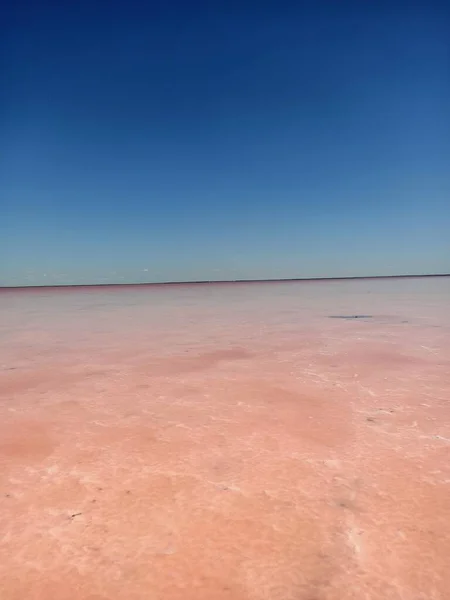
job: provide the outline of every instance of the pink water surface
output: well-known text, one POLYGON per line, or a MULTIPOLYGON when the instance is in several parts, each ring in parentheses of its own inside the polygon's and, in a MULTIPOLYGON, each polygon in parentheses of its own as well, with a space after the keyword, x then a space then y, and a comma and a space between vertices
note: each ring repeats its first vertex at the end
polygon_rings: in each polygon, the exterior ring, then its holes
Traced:
POLYGON ((6 600, 449 600, 450 594, 450 278, 22 290, 0 290, 0 599, 6 600), (359 320, 330 316, 371 315, 359 320))

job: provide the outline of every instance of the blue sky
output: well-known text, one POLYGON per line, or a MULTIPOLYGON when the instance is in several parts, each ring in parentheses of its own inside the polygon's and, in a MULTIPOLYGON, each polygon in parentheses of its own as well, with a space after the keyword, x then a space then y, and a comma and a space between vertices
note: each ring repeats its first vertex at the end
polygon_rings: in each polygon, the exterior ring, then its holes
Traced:
POLYGON ((353 276, 450 272, 450 140, 449 11, 432 4, 341 2, 238 2, 89 3, 82 0, 76 3, 22 2, 8 7, 0 31, 6 63, 0 82, 3 95, 0 119, 0 285, 25 285, 190 280, 353 276))

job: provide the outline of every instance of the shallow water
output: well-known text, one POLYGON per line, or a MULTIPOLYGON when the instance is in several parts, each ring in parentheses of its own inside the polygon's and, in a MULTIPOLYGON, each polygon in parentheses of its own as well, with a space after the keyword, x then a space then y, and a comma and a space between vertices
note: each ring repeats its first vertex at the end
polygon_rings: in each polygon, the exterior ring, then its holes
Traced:
POLYGON ((13 290, 0 290, 0 597, 4 600, 150 600, 229 599, 270 600, 445 600, 450 589, 450 434, 450 278, 345 281, 13 290))

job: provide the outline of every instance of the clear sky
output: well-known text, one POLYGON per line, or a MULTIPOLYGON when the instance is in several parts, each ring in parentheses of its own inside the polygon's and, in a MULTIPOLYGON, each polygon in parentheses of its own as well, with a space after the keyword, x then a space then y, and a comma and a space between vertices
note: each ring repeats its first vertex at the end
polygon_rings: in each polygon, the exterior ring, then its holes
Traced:
POLYGON ((450 115, 449 10, 431 3, 377 2, 192 1, 138 2, 43 2, 10 0, 0 30, 5 60, 0 77, 0 285, 353 276, 450 272, 450 115))

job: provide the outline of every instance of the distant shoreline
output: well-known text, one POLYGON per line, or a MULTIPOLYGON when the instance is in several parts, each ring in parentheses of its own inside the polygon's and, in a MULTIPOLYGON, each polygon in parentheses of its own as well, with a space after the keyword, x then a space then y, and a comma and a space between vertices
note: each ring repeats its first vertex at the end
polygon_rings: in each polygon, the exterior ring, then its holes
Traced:
POLYGON ((139 287, 185 286, 194 285, 215 285, 273 283, 317 282, 324 282, 354 280, 400 279, 435 278, 450 277, 450 273, 440 273, 439 274, 405 275, 352 276, 342 277, 295 278, 269 279, 247 279, 225 280, 174 281, 160 282, 124 283, 73 284, 35 285, 13 286, 0 286, 0 291, 37 290, 53 289, 96 288, 139 287))

